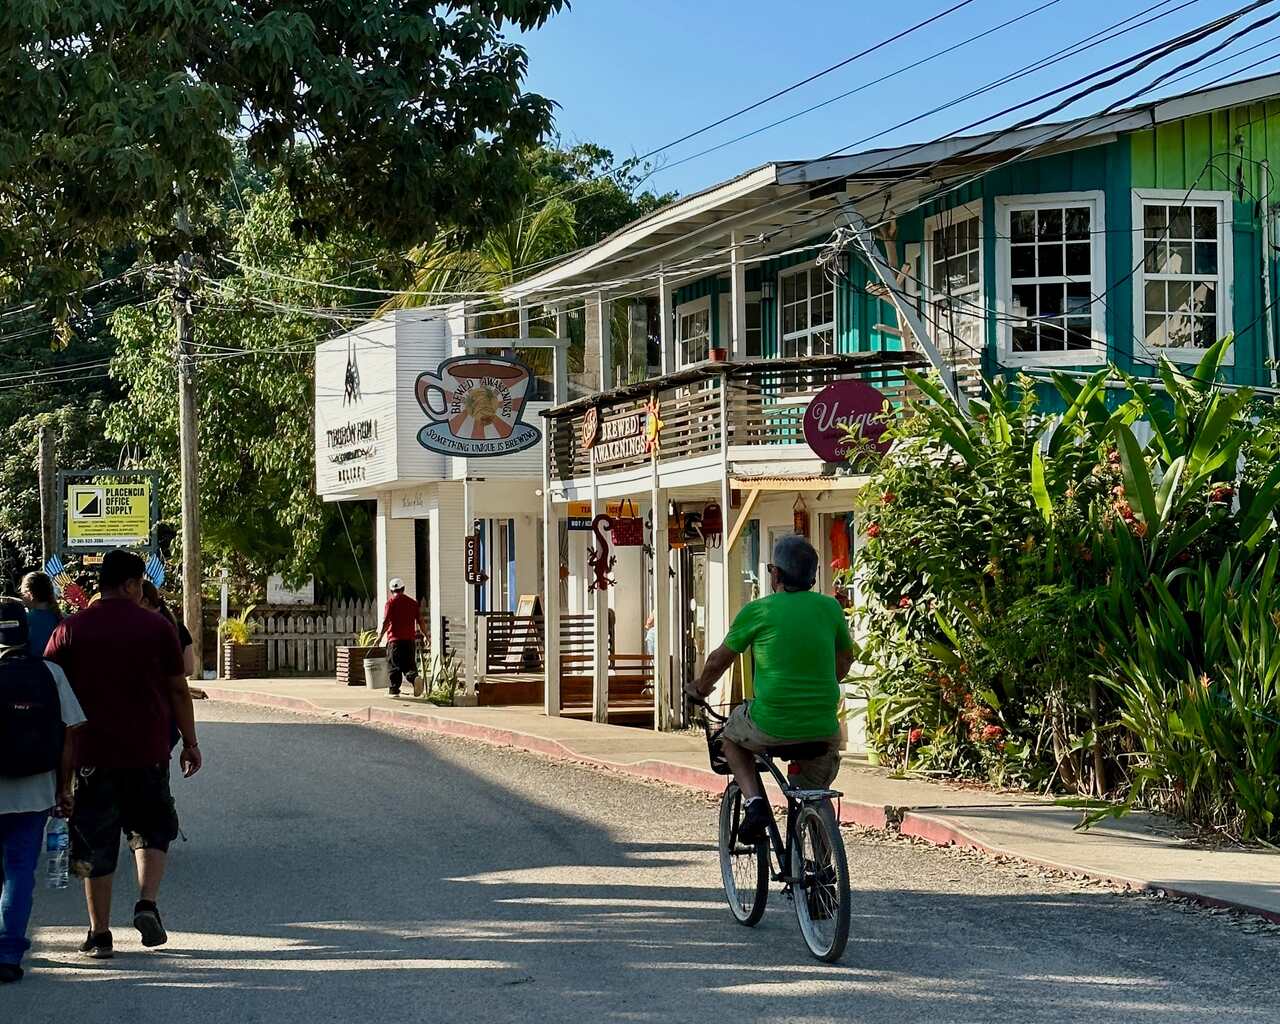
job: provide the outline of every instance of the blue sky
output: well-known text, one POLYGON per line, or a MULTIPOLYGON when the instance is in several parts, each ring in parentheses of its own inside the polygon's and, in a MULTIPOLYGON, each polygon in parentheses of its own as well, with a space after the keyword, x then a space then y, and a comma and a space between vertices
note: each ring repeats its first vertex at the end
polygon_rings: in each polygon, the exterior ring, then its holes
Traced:
MULTIPOLYGON (((652 150, 849 56, 953 5, 958 0, 900 0, 896 3, 850 0, 784 0, 783 4, 722 0, 576 0, 572 8, 521 39, 531 55, 527 87, 558 102, 557 126, 565 142, 596 141, 623 157, 652 150)), ((917 68, 926 56, 1039 6, 1047 0, 977 0, 938 22, 706 134, 663 152, 651 187, 688 193, 772 159, 800 159, 824 155, 957 97, 1156 4, 1158 0, 1061 0, 1036 15, 917 68), (906 66, 908 72, 749 139, 692 159, 697 153, 906 66)), ((1126 33, 1067 60, 857 148, 932 139, 1244 5, 1244 0, 1167 0, 1126 33)), ((1277 19, 1205 61, 1232 58, 1159 92, 1183 92, 1266 58, 1244 77, 1280 70, 1280 23, 1277 19)), ((1156 75, 1280 8, 1262 10, 1207 41, 1069 109, 1083 115, 1148 84, 1156 75)), ((997 128, 1042 107, 1043 103, 991 125, 997 128)))

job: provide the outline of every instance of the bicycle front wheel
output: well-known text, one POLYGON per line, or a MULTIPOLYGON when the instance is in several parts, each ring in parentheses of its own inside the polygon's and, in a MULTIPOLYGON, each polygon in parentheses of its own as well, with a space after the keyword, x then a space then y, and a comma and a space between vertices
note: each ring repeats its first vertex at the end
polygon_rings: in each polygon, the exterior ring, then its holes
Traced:
POLYGON ((793 879, 793 900, 800 929, 810 952, 821 961, 834 962, 842 956, 847 943, 850 926, 851 904, 847 858, 830 800, 818 802, 805 804, 797 815, 794 841, 792 845, 790 872, 793 879))
POLYGON ((731 912, 736 920, 745 926, 754 926, 763 915, 767 902, 769 879, 769 862, 766 838, 754 844, 745 844, 737 838, 743 815, 744 803, 740 789, 735 781, 730 781, 721 799, 719 823, 719 854, 723 885, 731 912))

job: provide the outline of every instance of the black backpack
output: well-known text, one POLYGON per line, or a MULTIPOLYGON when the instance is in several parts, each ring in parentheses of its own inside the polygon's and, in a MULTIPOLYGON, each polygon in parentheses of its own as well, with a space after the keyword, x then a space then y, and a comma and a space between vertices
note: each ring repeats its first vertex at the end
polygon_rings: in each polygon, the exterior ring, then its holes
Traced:
POLYGON ((0 658, 0 777, 20 778, 55 770, 60 762, 65 734, 57 683, 41 657, 11 656, 0 658))

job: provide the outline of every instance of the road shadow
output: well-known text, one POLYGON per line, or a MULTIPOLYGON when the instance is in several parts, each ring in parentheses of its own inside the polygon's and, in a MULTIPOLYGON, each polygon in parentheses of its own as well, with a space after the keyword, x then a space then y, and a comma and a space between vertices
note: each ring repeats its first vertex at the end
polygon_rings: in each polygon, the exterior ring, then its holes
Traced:
MULTIPOLYGON (((1168 913, 1137 912, 1114 894, 1046 890, 1014 896, 877 886, 875 877, 856 878, 852 938, 843 964, 826 966, 807 957, 791 910, 776 891, 759 928, 736 926, 723 903, 714 848, 715 808, 659 788, 455 742, 421 744, 391 733, 343 723, 203 722, 208 771, 174 786, 188 842, 177 844, 161 902, 173 939, 162 951, 143 952, 129 928, 116 927, 118 958, 109 962, 83 962, 73 951, 85 927, 78 893, 39 893, 29 980, 0 996, 1 1018, 38 1024, 82 1017, 87 1007, 140 1024, 178 1019, 254 1021, 677 1021, 721 1018, 778 1021, 1183 1021, 1221 1014, 1242 1022, 1278 1020, 1274 1008, 1240 994, 1271 981, 1261 953, 1194 938, 1220 926, 1189 916, 1193 957, 1160 953, 1171 944, 1168 913)), ((126 921, 135 888, 122 876, 114 920, 126 921)))

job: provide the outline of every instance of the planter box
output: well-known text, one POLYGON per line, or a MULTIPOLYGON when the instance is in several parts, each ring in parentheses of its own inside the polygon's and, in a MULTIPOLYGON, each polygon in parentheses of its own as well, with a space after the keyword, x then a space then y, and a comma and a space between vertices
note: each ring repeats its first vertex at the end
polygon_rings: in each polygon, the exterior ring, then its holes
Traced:
POLYGON ((366 658, 385 657, 385 647, 339 646, 336 649, 336 681, 340 685, 365 687, 364 662, 366 658))
POLYGON ((262 642, 252 642, 245 644, 235 644, 226 641, 223 645, 223 658, 224 678, 235 679, 261 678, 266 676, 267 662, 266 644, 262 642))

